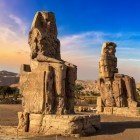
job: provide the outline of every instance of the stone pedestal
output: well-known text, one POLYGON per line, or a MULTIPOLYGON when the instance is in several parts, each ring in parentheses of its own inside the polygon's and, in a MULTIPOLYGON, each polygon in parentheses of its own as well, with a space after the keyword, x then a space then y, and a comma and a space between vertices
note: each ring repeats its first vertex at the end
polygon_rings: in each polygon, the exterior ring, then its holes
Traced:
POLYGON ((120 116, 131 117, 140 117, 140 107, 105 107, 101 106, 101 99, 99 96, 97 99, 97 114, 101 114, 112 115, 120 116))
MULTIPOLYGON (((30 114, 28 118, 30 123, 29 124, 29 133, 37 134, 54 135, 74 136, 78 135, 80 136, 91 135, 95 133, 96 133, 96 131, 100 129, 100 116, 98 115, 50 115, 34 114, 30 114)), ((23 117, 23 116, 27 117, 23 114, 25 113, 20 112, 19 111, 18 115, 20 119, 19 122, 19 131, 25 131, 25 130, 27 123, 26 124, 23 120, 27 121, 26 117, 24 120, 23 117), (20 127, 21 124, 22 127, 20 127)))
POLYGON ((101 114, 112 115, 120 116, 131 117, 140 117, 140 107, 133 108, 125 107, 119 107, 121 108, 117 107, 104 107, 102 112, 101 112, 97 110, 97 114, 101 114))

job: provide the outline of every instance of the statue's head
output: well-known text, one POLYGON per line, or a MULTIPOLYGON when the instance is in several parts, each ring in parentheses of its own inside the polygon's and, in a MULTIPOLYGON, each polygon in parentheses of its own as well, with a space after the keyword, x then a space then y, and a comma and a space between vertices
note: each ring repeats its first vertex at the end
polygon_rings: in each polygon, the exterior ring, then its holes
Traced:
POLYGON ((100 60, 99 65, 99 69, 100 77, 107 78, 113 78, 115 73, 118 73, 117 64, 117 58, 115 56, 116 48, 116 44, 112 42, 105 42, 102 47, 102 51, 100 60))
POLYGON ((46 58, 46 57, 58 59, 59 60, 61 58, 60 53, 60 42, 57 38, 57 29, 55 17, 54 13, 50 12, 42 11, 40 11, 36 13, 32 23, 31 30, 29 33, 29 43, 31 50, 31 58, 34 59, 38 57, 39 60, 40 58, 42 61, 46 61, 41 59, 47 59, 46 58))
POLYGON ((40 30, 41 32, 45 32, 49 35, 57 36, 57 31, 55 16, 53 12, 40 11, 38 12, 37 12, 32 23, 31 29, 36 28, 40 30))
POLYGON ((103 42, 102 51, 102 55, 115 55, 116 49, 116 44, 112 42, 105 42, 104 44, 103 42))

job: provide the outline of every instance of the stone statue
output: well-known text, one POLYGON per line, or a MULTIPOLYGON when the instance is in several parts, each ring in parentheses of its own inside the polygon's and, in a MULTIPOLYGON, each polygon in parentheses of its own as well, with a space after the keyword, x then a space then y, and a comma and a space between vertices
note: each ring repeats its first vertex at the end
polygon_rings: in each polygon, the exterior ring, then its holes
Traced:
POLYGON ((29 132, 32 134, 59 135, 77 136, 83 135, 87 135, 94 134, 100 127, 100 115, 81 115, 75 114, 74 107, 74 94, 75 82, 77 78, 77 67, 70 63, 66 62, 61 59, 60 50, 60 42, 57 38, 57 30, 54 13, 50 12, 42 12, 37 12, 34 18, 29 36, 29 43, 31 50, 31 58, 30 65, 22 64, 20 72, 20 91, 22 95, 22 100, 23 112, 18 112, 18 116, 19 122, 17 132, 21 131, 22 132, 29 132))
POLYGON ((100 75, 99 84, 100 92, 101 94, 102 106, 107 107, 137 107, 136 92, 136 86, 134 78, 126 75, 120 74, 118 74, 117 61, 117 59, 115 55, 116 49, 116 44, 112 42, 107 42, 103 44, 101 55, 99 63, 99 77, 100 75))
POLYGON ((77 67, 74 65, 64 61, 61 59, 60 50, 60 42, 57 38, 57 30, 54 13, 50 12, 37 12, 34 18, 29 36, 29 45, 31 49, 31 65, 22 65, 21 69, 20 78, 20 90, 23 96, 23 104, 24 112, 31 113, 57 114, 74 114, 74 88, 75 82, 77 75, 77 67))
POLYGON ((112 78, 114 75, 114 73, 118 73, 117 64, 117 59, 115 55, 116 49, 116 44, 112 42, 106 42, 108 43, 104 43, 102 49, 101 56, 99 64, 99 71, 100 77, 107 78, 112 78))

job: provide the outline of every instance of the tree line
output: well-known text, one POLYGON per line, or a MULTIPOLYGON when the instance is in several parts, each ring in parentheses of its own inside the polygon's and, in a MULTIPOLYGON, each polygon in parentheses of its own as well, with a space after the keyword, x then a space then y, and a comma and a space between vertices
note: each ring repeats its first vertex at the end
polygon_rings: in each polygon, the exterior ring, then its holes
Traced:
POLYGON ((17 98, 19 94, 19 89, 16 87, 4 86, 0 86, 0 97, 4 99, 7 97, 13 96, 11 97, 17 98))

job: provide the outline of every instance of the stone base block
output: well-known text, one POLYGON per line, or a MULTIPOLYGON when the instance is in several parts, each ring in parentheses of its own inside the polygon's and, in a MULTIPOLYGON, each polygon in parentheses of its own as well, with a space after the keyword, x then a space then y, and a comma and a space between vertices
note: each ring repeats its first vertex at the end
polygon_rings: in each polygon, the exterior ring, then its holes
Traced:
POLYGON ((140 107, 131 107, 133 108, 127 107, 120 107, 122 108, 114 107, 104 107, 102 113, 100 110, 99 111, 97 107, 97 114, 101 114, 114 115, 122 116, 131 117, 140 117, 140 107))
MULTIPOLYGON (((96 131, 100 129, 100 116, 98 115, 50 115, 34 114, 30 114, 29 117, 29 129, 28 129, 30 133, 36 133, 48 135, 58 135, 73 136, 80 135, 78 136, 91 135, 95 133, 96 133, 96 131)), ((20 121, 22 120, 19 120, 19 124, 23 124, 20 121)), ((19 112, 19 116, 23 113, 19 112)), ((24 131, 25 131, 25 129, 21 130, 24 131)), ((22 129, 21 127, 18 128, 22 129)))

